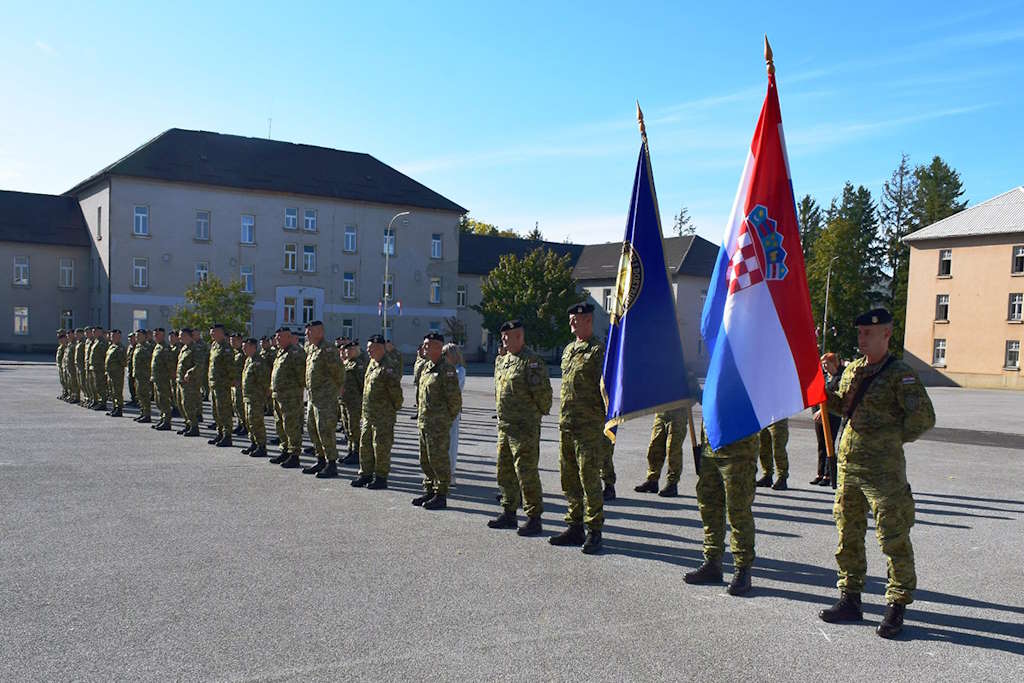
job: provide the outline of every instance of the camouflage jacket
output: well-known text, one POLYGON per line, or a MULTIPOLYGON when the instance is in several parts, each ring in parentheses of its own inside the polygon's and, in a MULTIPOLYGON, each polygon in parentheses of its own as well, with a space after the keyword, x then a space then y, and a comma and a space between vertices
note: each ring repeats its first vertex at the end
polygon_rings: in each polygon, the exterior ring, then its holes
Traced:
POLYGON ((271 379, 271 387, 275 396, 291 398, 297 396, 301 399, 304 386, 305 364, 305 353, 299 345, 293 344, 287 348, 280 350, 273 364, 271 379))
POLYGON ((59 343, 56 352, 55 363, 58 369, 63 368, 63 361, 66 354, 67 347, 66 343, 59 343))
POLYGON ((121 344, 108 344, 105 354, 104 363, 104 367, 107 374, 114 375, 118 373, 124 373, 127 362, 127 357, 125 349, 121 344))
POLYGON ((134 356, 139 345, 134 343, 128 346, 126 350, 127 360, 127 365, 129 378, 134 378, 134 356))
POLYGON ((239 349, 233 349, 234 359, 234 368, 235 372, 234 376, 234 380, 240 384, 247 359, 247 357, 240 347, 239 349))
POLYGON ((206 383, 208 379, 210 348, 208 344, 201 339, 196 339, 191 346, 195 359, 196 374, 198 374, 200 383, 206 383))
POLYGON ((222 340, 211 343, 209 356, 208 379, 210 386, 231 387, 234 380, 235 368, 234 352, 227 340, 222 340))
POLYGON ((175 368, 173 364, 173 352, 165 343, 155 344, 151 355, 150 370, 150 378, 156 383, 163 385, 172 381, 175 372, 175 368))
POLYGON ((264 401, 269 391, 270 377, 270 368, 257 353, 250 357, 246 357, 244 362, 241 379, 241 387, 243 396, 260 402, 264 401))
POLYGON ((344 362, 345 372, 344 381, 343 400, 347 403, 356 404, 361 403, 364 383, 367 369, 366 356, 361 354, 353 358, 349 359, 344 362))
POLYGON ((462 407, 462 397, 456 369, 442 357, 437 363, 426 358, 421 371, 417 389, 418 421, 420 428, 436 431, 442 428, 447 431, 462 407))
POLYGON ((401 373, 384 357, 381 362, 370 360, 365 373, 362 395, 362 416, 368 423, 377 425, 394 424, 396 411, 401 407, 403 400, 401 384, 401 373))
POLYGON ((531 425, 539 423, 541 416, 549 413, 553 399, 551 382, 544 362, 534 351, 524 347, 518 355, 508 352, 496 357, 494 374, 496 407, 499 426, 520 425, 531 425))
POLYGON ((83 339, 76 343, 75 352, 75 364, 77 369, 81 371, 86 368, 86 349, 87 345, 85 340, 83 339))
POLYGON ((105 359, 109 344, 106 340, 99 339, 94 342, 90 359, 91 365, 95 372, 101 374, 105 371, 105 359))
POLYGON ((603 371, 604 353, 604 346, 595 336, 587 340, 575 340, 565 348, 561 362, 562 379, 561 384, 560 429, 588 426, 603 426, 606 418, 606 407, 600 386, 603 371))
POLYGON ((305 367, 305 386, 309 393, 309 399, 314 405, 325 406, 337 403, 340 391, 344 381, 345 369, 334 346, 324 340, 317 344, 309 344, 305 367))
POLYGON ((151 368, 154 345, 152 341, 147 341, 142 344, 136 345, 135 353, 132 359, 131 365, 133 369, 134 377, 137 381, 147 382, 151 380, 151 368))
POLYGON ((413 369, 413 380, 414 386, 418 386, 419 379, 425 366, 428 362, 427 358, 422 357, 417 354, 413 369))
POLYGON ((262 349, 258 352, 261 358, 268 368, 272 367, 277 355, 277 349, 271 346, 266 349, 262 349))
POLYGON ((849 411, 858 387, 865 378, 877 374, 850 418, 843 433, 837 460, 849 470, 862 470, 874 473, 883 472, 905 477, 905 464, 902 444, 913 441, 935 425, 935 413, 928 395, 917 374, 907 363, 895 359, 883 368, 885 360, 870 366, 863 356, 849 364, 843 373, 836 391, 827 391, 829 411, 846 415, 849 411))
POLYGON ((401 352, 397 348, 393 348, 391 351, 387 351, 381 362, 383 363, 387 363, 394 367, 400 376, 403 372, 403 361, 401 352))
POLYGON ((197 359, 195 351, 192 345, 188 345, 182 344, 179 350, 176 367, 176 378, 179 384, 198 387, 200 380, 199 370, 197 368, 197 359))

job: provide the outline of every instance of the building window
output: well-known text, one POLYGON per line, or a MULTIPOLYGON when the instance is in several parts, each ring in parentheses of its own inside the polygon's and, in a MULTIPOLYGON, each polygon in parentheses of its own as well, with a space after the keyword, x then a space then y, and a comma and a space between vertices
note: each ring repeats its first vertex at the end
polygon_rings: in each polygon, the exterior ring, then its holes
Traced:
POLYGON ((27 336, 29 333, 29 308, 26 306, 16 306, 14 309, 14 323, 13 334, 20 336, 27 336))
POLYGON ((431 259, 442 259, 442 234, 434 233, 431 238, 431 259))
POLYGON ((148 311, 145 309, 134 309, 132 313, 133 317, 133 331, 137 331, 140 329, 148 329, 148 311))
POLYGON ((386 301, 390 301, 394 299, 394 274, 389 274, 385 279, 382 286, 382 298, 386 301))
POLYGON ((304 230, 314 232, 317 230, 317 214, 316 210, 310 209, 306 209, 304 212, 304 230))
POLYGON ((941 367, 945 367, 946 363, 946 339, 940 339, 934 339, 933 348, 933 356, 932 365, 941 367))
POLYGON ((298 226, 298 208, 285 208, 285 216, 284 229, 289 230, 297 230, 298 226))
POLYGON ((72 330, 74 327, 74 320, 73 311, 70 309, 62 309, 60 317, 60 328, 66 330, 72 330))
POLYGON ((254 291, 254 265, 242 265, 240 268, 240 278, 242 282, 244 292, 251 293, 254 291))
POLYGON ((1011 273, 1017 275, 1024 274, 1024 246, 1015 246, 1013 249, 1013 256, 1011 273))
POLYGON ((936 296, 935 321, 948 321, 949 305, 949 294, 941 294, 936 296))
POLYGON ((462 308, 466 307, 467 303, 467 290, 466 285, 458 285, 456 292, 456 303, 457 307, 462 308))
POLYGON ((441 303, 441 278, 431 278, 430 287, 429 302, 433 304, 437 304, 441 303))
POLYGON ((345 229, 344 240, 344 244, 343 248, 346 253, 355 253, 357 250, 357 232, 355 226, 346 226, 345 229))
POLYGON ((17 286, 29 286, 30 282, 30 260, 29 256, 15 256, 14 260, 12 280, 13 284, 17 286))
POLYGON ((283 270, 292 272, 296 270, 297 248, 294 243, 286 243, 284 246, 284 261, 283 270))
POLYGON ((316 245, 304 245, 303 250, 303 271, 311 273, 316 271, 316 245))
POLYGON ((610 312, 611 308, 611 294, 612 290, 609 288, 604 288, 603 291, 602 307, 606 312, 610 312))
POLYGON ((59 287, 67 289, 75 287, 74 274, 74 259, 69 257, 61 257, 59 260, 59 287))
POLYGON ((254 215, 247 214, 243 214, 240 221, 241 227, 240 242, 243 244, 255 244, 255 239, 254 230, 255 220, 254 215))
POLYGON ((196 263, 195 270, 195 283, 207 282, 208 278, 209 272, 209 267, 206 261, 196 263))
POLYGON ((1005 358, 1004 369, 1020 370, 1020 340, 1007 340, 1005 350, 1005 358))
POLYGON ((195 218, 195 239, 202 241, 209 241, 210 237, 210 217, 211 215, 209 211, 196 211, 195 218))
POLYGON ((97 207, 96 227, 97 237, 97 241, 102 241, 103 236, 102 227, 102 206, 97 207))
POLYGON ((136 288, 149 288, 149 283, 148 271, 149 263, 149 259, 144 257, 135 257, 133 260, 133 265, 132 286, 136 288))
POLYGON ((136 236, 147 236, 150 234, 149 227, 149 210, 148 206, 134 206, 133 234, 136 236))
POLYGON ((389 256, 395 256, 395 235, 393 230, 385 229, 384 236, 383 249, 382 253, 386 254, 389 256))
POLYGON ((343 298, 348 299, 354 299, 356 296, 356 280, 354 272, 345 272, 343 275, 343 298))
POLYGON ((315 318, 315 301, 311 298, 304 298, 302 305, 302 320, 303 324, 312 322, 315 318))
POLYGON ((353 339, 353 319, 343 319, 341 329, 341 336, 348 339, 353 339))
POLYGON ((284 299, 282 317, 282 322, 293 324, 295 323, 296 304, 296 299, 293 297, 285 297, 284 299))
POLYGON ((441 325, 440 321, 430 321, 428 324, 428 329, 430 332, 441 333, 441 325))
POLYGON ((1013 321, 1022 321, 1024 318, 1024 293, 1012 293, 1009 295, 1008 308, 1008 320, 1013 321))
POLYGON ((951 276, 951 264, 952 258, 951 253, 951 249, 944 249, 939 251, 939 258, 938 275, 941 277, 951 276))

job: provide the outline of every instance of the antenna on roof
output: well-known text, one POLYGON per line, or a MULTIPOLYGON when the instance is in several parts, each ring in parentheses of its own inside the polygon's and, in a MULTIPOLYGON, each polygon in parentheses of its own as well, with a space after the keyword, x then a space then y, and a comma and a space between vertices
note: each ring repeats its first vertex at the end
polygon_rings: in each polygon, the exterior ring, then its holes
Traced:
POLYGON ((268 118, 268 129, 267 140, 271 139, 272 123, 272 118, 268 118))

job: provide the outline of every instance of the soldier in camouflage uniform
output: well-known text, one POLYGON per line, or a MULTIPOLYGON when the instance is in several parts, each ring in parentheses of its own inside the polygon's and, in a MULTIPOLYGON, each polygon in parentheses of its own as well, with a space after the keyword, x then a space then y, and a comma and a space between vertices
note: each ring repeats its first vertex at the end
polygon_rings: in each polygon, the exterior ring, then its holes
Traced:
POLYGON ((424 494, 414 499, 413 504, 430 510, 445 509, 451 474, 449 454, 451 424, 462 409, 462 398, 456 369, 443 358, 443 336, 436 332, 429 332, 424 338, 425 361, 422 368, 417 389, 418 397, 418 420, 420 463, 424 476, 423 484, 424 494))
POLYGON ((726 519, 731 527, 730 542, 735 571, 727 591, 732 595, 743 595, 751 589, 750 570, 755 557, 755 529, 752 507, 755 494, 755 479, 760 439, 758 432, 712 451, 702 427, 701 436, 701 457, 696 492, 704 530, 704 563, 696 570, 683 576, 686 583, 695 584, 721 583, 726 519))
POLYGON ((137 344, 136 340, 138 331, 130 334, 128 338, 129 342, 126 352, 127 358, 128 382, 130 397, 130 405, 137 405, 136 389, 135 385, 134 366, 134 355, 137 348, 137 344))
POLYGON ((394 345, 391 341, 386 341, 385 346, 386 353, 385 356, 385 361, 391 364, 398 373, 400 377, 403 372, 403 358, 401 352, 394 345))
POLYGON ((267 457, 264 407, 270 380, 270 366, 264 361, 259 352, 259 344, 254 338, 248 338, 243 345, 243 352, 246 358, 242 371, 241 386, 250 441, 250 446, 242 451, 251 457, 267 457))
POLYGON ((182 345, 179 334, 180 330, 171 329, 167 333, 167 344, 170 356, 172 371, 172 380, 171 384, 172 390, 171 396, 172 404, 172 417, 181 417, 183 413, 181 405, 181 394, 176 379, 176 369, 182 345))
POLYGON ((682 407, 655 414, 647 455, 648 468, 645 481, 633 488, 637 492, 657 493, 663 497, 674 497, 678 495, 678 482, 682 473, 683 457, 682 453, 687 431, 688 408, 682 407), (666 458, 668 463, 666 485, 659 492, 659 481, 666 458))
POLYGON ((419 380, 426 362, 425 348, 423 344, 417 349, 417 353, 413 368, 414 402, 414 415, 409 418, 417 421, 418 409, 418 388, 419 380))
POLYGON ((78 377, 79 385, 82 396, 79 406, 83 407, 90 407, 92 400, 91 388, 88 380, 87 353, 93 337, 93 331, 91 327, 81 328, 81 334, 76 345, 75 356, 75 361, 78 377))
POLYGON ((366 356, 362 354, 358 344, 352 341, 346 342, 343 349, 344 357, 345 376, 343 390, 341 398, 345 427, 348 443, 348 453, 342 464, 355 464, 359 462, 359 447, 361 436, 360 426, 361 418, 362 395, 367 367, 366 356))
MULTIPOLYGON (((210 345, 203 339, 201 330, 195 329, 193 333, 193 342, 192 347, 195 359, 198 376, 200 395, 199 411, 197 417, 197 424, 201 425, 203 421, 203 405, 205 401, 210 400, 212 413, 212 399, 209 389, 209 369, 210 345)), ((216 428, 216 423, 211 423, 207 428, 216 428)))
POLYGON ((371 489, 386 489, 390 466, 391 449, 394 441, 394 428, 397 412, 402 404, 401 372, 387 356, 387 349, 383 335, 373 335, 367 341, 367 354, 370 360, 365 373, 362 395, 359 454, 360 462, 360 474, 350 484, 355 487, 365 486, 371 489))
POLYGON ((759 487, 770 487, 775 490, 788 490, 787 484, 789 463, 786 449, 789 437, 789 426, 788 419, 782 419, 761 430, 759 451, 761 468, 766 474, 755 483, 759 487), (774 472, 778 472, 778 479, 773 482, 774 472))
POLYGON ((95 404, 91 407, 95 410, 106 410, 107 398, 109 391, 106 376, 105 360, 109 344, 104 331, 99 327, 95 328, 96 335, 90 358, 90 366, 93 378, 93 389, 95 404))
POLYGON ((314 474, 319 478, 337 478, 337 451, 335 434, 338 418, 338 400, 344 381, 345 370, 335 349, 325 338, 322 321, 312 321, 307 328, 307 354, 305 366, 305 384, 309 397, 308 430, 317 455, 317 463, 303 469, 303 473, 314 474))
POLYGON ((496 405, 498 420, 497 464, 497 481, 502 494, 502 513, 495 519, 488 522, 489 528, 517 528, 516 512, 521 502, 527 517, 527 522, 516 531, 520 536, 535 536, 542 532, 541 515, 543 511, 542 487, 538 469, 541 422, 542 416, 549 413, 552 402, 552 387, 545 363, 535 352, 525 347, 525 332, 521 320, 509 320, 500 327, 502 342, 507 351, 496 358, 494 374, 496 405))
POLYGON ((234 370, 234 384, 232 388, 232 404, 238 424, 233 433, 235 435, 247 435, 247 427, 244 400, 241 383, 246 357, 243 351, 243 339, 241 333, 233 332, 230 337, 230 341, 233 352, 234 370))
MULTIPOLYGON (((915 506, 907 476, 903 444, 912 442, 934 426, 935 415, 931 401, 916 372, 906 363, 891 356, 888 347, 892 332, 892 316, 886 309, 874 309, 856 318, 858 346, 863 356, 852 362, 843 373, 836 391, 827 391, 828 410, 842 413, 847 419, 837 454, 838 481, 834 509, 839 538, 836 554, 841 598, 834 606, 819 613, 820 618, 830 623, 862 620, 861 594, 867 569, 865 551, 866 515, 872 512, 880 545, 888 561, 888 579, 886 589, 887 611, 876 632, 883 638, 893 638, 902 630, 905 606, 911 603, 916 585, 916 574, 910 531, 915 519, 915 506)), ((829 374, 837 371, 835 357, 823 356, 822 362, 829 374)))
POLYGON ((136 345, 131 363, 133 367, 133 375, 136 385, 135 396, 141 413, 133 420, 140 423, 151 423, 152 385, 151 371, 152 357, 154 346, 149 336, 149 332, 145 330, 139 330, 136 334, 136 345))
POLYGON ((107 414, 113 417, 122 417, 124 401, 123 395, 125 376, 125 368, 127 361, 127 356, 124 346, 120 343, 122 334, 120 330, 115 329, 110 332, 111 339, 106 349, 103 366, 105 374, 105 382, 109 388, 112 401, 112 408, 107 414))
POLYGON ((84 349, 85 341, 85 332, 84 328, 76 328, 71 350, 67 358, 68 369, 73 375, 72 381, 73 385, 72 398, 71 402, 81 404, 88 399, 83 382, 84 349))
POLYGON ((176 376, 181 406, 181 413, 185 422, 185 426, 179 433, 187 437, 199 436, 199 412, 201 401, 200 385, 202 376, 201 371, 197 364, 197 356, 194 349, 193 330, 183 327, 180 331, 181 347, 178 356, 176 370, 176 376))
POLYGON ((303 413, 302 407, 306 358, 303 349, 297 344, 289 328, 283 327, 276 332, 278 344, 280 350, 275 360, 271 377, 271 387, 276 410, 280 417, 281 431, 278 432, 281 443, 281 454, 269 461, 287 468, 301 468, 300 457, 302 450, 301 440, 303 413))
POLYGON ((76 329, 68 336, 68 345, 67 350, 64 356, 64 370, 67 377, 69 391, 68 394, 68 402, 73 404, 80 402, 80 389, 76 361, 77 347, 81 337, 81 329, 76 329))
MULTIPOLYGON (((277 354, 277 350, 266 336, 260 338, 260 346, 259 353, 260 357, 268 371, 272 368, 277 354)), ((268 384, 263 416, 273 416, 273 402, 270 396, 270 389, 268 384)))
POLYGON ((229 342, 223 325, 217 324, 210 329, 211 340, 208 376, 212 412, 217 430, 217 436, 207 442, 220 447, 232 446, 233 412, 232 390, 235 380, 235 361, 234 352, 229 342))
POLYGON ((61 386, 61 393, 58 398, 62 400, 66 399, 67 395, 67 384, 63 366, 63 361, 67 347, 66 336, 62 330, 57 330, 57 346, 55 358, 55 365, 57 372, 59 382, 61 386))
POLYGON ((602 468, 608 460, 612 443, 604 433, 606 406, 600 387, 604 357, 604 345, 593 334, 593 304, 581 302, 568 308, 570 328, 577 339, 565 347, 562 358, 561 406, 559 419, 560 441, 560 471, 562 488, 568 503, 565 519, 568 525, 565 531, 549 539, 550 544, 558 546, 583 546, 583 553, 594 554, 600 551, 602 540, 603 515, 602 468), (584 523, 588 529, 584 538, 584 523))
POLYGON ((154 333, 154 344, 151 354, 149 372, 155 395, 155 399, 160 415, 158 422, 151 427, 158 431, 167 431, 171 429, 171 410, 175 367, 171 364, 174 357, 167 341, 164 328, 155 328, 154 333))

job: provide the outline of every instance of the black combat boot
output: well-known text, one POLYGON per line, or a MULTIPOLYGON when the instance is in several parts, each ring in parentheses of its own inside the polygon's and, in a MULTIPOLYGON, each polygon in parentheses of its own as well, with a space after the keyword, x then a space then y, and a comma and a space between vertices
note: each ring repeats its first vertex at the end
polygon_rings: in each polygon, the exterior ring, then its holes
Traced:
MULTIPOLYGON (((210 423, 206 424, 206 428, 211 429, 217 429, 218 427, 215 421, 210 423)), ((201 415, 198 419, 199 423, 202 420, 201 415)))
POLYGON ((217 444, 222 438, 222 434, 219 430, 216 435, 212 438, 207 440, 207 444, 213 445, 217 444))
POLYGON ((863 620, 863 614, 861 598, 861 594, 843 591, 838 602, 834 604, 831 608, 824 609, 819 612, 819 616, 824 622, 833 623, 859 621, 863 620))
POLYGON ((238 424, 240 425, 236 426, 232 432, 232 434, 238 436, 238 435, 242 435, 245 431, 245 429, 244 425, 238 424))
POLYGON ((222 438, 215 443, 216 447, 232 447, 233 443, 232 438, 230 432, 226 432, 222 438))
MULTIPOLYGON (((136 421, 143 424, 147 424, 152 422, 152 421, 150 416, 142 416, 136 421)), ((120 408, 117 412, 118 412, 118 416, 120 416, 121 412, 120 408)))
POLYGON ((773 483, 773 474, 765 474, 762 478, 758 479, 755 483, 756 487, 771 487, 773 483))
POLYGON ((570 524, 563 532, 548 539, 550 544, 556 546, 581 546, 585 540, 585 532, 582 524, 570 524))
POLYGON ((614 484, 606 484, 603 491, 603 498, 604 502, 612 501, 616 499, 616 493, 615 489, 614 484))
POLYGON ((678 497, 678 485, 675 481, 671 483, 667 483, 665 487, 658 492, 659 497, 678 497))
POLYGON ((116 408, 112 410, 111 410, 109 414, 112 417, 123 417, 123 412, 120 408, 116 408))
POLYGON ((905 604, 888 603, 886 611, 883 620, 876 629, 877 635, 888 640, 894 638, 901 632, 903 628, 905 609, 905 604))
POLYGON ((367 485, 367 489, 378 490, 384 490, 388 488, 387 477, 378 476, 374 476, 373 480, 367 485))
POLYGON ((446 495, 436 494, 434 496, 422 504, 423 509, 430 510, 436 510, 447 508, 446 495))
POLYGON ((736 596, 744 595, 751 590, 751 572, 750 567, 736 567, 733 577, 726 591, 731 595, 736 596))
POLYGON ((721 565, 719 561, 706 559, 702 565, 697 569, 684 575, 684 579, 685 583, 698 585, 702 584, 721 583, 723 579, 723 575, 721 565))
POLYGON ((434 497, 434 493, 432 491, 428 491, 422 495, 415 498, 411 501, 414 506, 421 506, 425 503, 430 500, 434 497))
POLYGON ((280 463, 280 466, 283 468, 289 469, 300 468, 301 467, 300 456, 297 454, 289 454, 289 458, 280 463))
POLYGON ((184 437, 200 437, 200 432, 198 426, 194 426, 184 433, 184 437))
POLYGON ((316 478, 324 479, 329 478, 336 478, 338 475, 336 460, 326 461, 326 465, 316 473, 316 478))
POLYGON ((787 477, 781 477, 770 487, 774 490, 783 491, 788 490, 787 477))
POLYGON ((506 509, 494 519, 488 521, 487 526, 492 529, 513 529, 517 528, 517 518, 515 510, 508 510, 506 509))
POLYGON ((242 454, 246 455, 250 454, 254 449, 255 451, 256 445, 251 443, 249 444, 251 445, 244 447, 241 451, 242 454))
POLYGON ((517 533, 519 536, 528 537, 537 536, 542 533, 542 524, 541 517, 539 515, 528 517, 526 523, 519 527, 518 526, 517 533))
POLYGON ((315 463, 302 469, 302 474, 316 474, 325 468, 327 464, 327 460, 324 458, 320 458, 318 457, 315 463))
POLYGON ((176 434, 180 435, 184 435, 188 430, 187 425, 182 428, 183 429, 177 430, 176 429, 176 434))
POLYGON ((252 450, 249 454, 250 457, 256 458, 260 458, 267 457, 268 454, 266 450, 265 446, 259 446, 252 450))
POLYGON ((658 492, 658 479, 648 479, 633 488, 635 492, 646 493, 654 493, 658 492))
POLYGON ((351 450, 347 455, 341 462, 342 465, 358 465, 359 461, 358 450, 351 450))
POLYGON ((93 406, 93 410, 102 411, 106 411, 107 407, 106 402, 101 402, 103 403, 98 403, 94 408, 93 406))
POLYGON ((315 448, 312 446, 308 446, 303 448, 302 453, 304 455, 315 455, 315 448))
POLYGON ((273 437, 268 440, 268 444, 271 445, 280 445, 280 439, 277 437, 273 437))
POLYGON ((587 532, 585 541, 582 547, 582 552, 589 555, 596 554, 601 550, 602 544, 602 534, 601 530, 591 529, 587 532))
POLYGON ((374 476, 367 474, 361 474, 355 479, 350 482, 350 486, 358 488, 365 487, 369 485, 374 481, 374 476))
POLYGON ((169 423, 163 422, 152 426, 151 428, 157 431, 169 431, 173 428, 169 423))
POLYGON ((274 457, 269 460, 270 463, 275 464, 280 464, 286 461, 290 456, 289 452, 285 449, 282 449, 279 455, 274 457))

